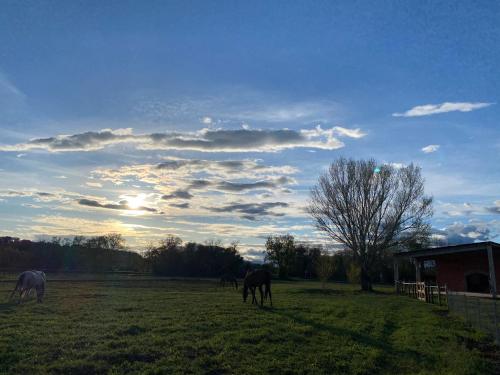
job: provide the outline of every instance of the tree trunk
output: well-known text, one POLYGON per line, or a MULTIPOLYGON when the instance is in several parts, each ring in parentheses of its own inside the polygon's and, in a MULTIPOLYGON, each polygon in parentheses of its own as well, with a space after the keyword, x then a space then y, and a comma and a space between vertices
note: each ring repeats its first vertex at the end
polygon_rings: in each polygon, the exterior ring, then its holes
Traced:
POLYGON ((361 289, 364 291, 372 291, 372 284, 370 275, 366 268, 362 267, 361 266, 360 275, 361 289))

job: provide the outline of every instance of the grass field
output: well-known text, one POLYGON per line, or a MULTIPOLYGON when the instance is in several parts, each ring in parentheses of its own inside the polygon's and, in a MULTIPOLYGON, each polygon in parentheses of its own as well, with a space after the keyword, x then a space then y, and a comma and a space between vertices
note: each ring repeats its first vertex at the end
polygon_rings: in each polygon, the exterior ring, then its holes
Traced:
MULTIPOLYGON (((89 281, 77 282, 49 281, 45 303, 37 304, 32 301, 22 305, 0 303, 0 374, 62 373, 66 374, 129 373, 168 374, 172 373, 241 374, 271 373, 276 374, 499 374, 496 351, 481 335, 468 329, 459 321, 448 317, 443 309, 393 294, 390 289, 382 289, 372 294, 358 292, 355 286, 332 284, 323 292, 317 282, 276 282, 273 286, 274 308, 260 308, 242 302, 240 293, 230 289, 218 289, 215 281, 178 280, 142 281, 117 280, 102 282, 89 281)), ((13 284, 0 282, 0 296, 6 296, 13 284)))

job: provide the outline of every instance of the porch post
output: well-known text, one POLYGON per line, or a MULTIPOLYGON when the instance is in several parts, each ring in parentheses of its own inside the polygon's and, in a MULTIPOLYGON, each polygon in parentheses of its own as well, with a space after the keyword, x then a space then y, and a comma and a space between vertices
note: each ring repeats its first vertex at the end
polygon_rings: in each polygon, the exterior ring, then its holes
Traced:
POLYGON ((491 244, 487 244, 487 249, 489 270, 490 287, 493 298, 496 298, 497 291, 496 280, 495 268, 493 255, 492 248, 491 244))
POLYGON ((417 282, 421 282, 421 272, 420 261, 416 258, 414 258, 416 273, 416 280, 417 282))

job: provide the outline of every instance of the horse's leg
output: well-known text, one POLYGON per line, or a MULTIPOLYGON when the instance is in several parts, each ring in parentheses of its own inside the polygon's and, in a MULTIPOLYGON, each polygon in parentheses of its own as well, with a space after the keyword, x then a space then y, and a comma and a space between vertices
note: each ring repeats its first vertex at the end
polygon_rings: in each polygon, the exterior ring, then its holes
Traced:
POLYGON ((40 303, 42 302, 42 298, 44 293, 44 289, 43 285, 36 287, 37 302, 40 303))
POLYGON ((253 287, 251 288, 252 296, 252 304, 258 304, 255 296, 255 287, 253 287))
POLYGON ((20 292, 19 297, 18 304, 21 304, 22 302, 22 300, 25 295, 26 291, 25 289, 21 289, 20 292))
POLYGON ((272 307, 272 303, 271 288, 271 283, 267 283, 269 284, 266 284, 266 290, 269 295, 270 303, 271 307, 272 307))
POLYGON ((263 306, 263 298, 264 294, 263 293, 262 285, 263 284, 259 285, 259 289, 261 300, 261 306, 263 306))

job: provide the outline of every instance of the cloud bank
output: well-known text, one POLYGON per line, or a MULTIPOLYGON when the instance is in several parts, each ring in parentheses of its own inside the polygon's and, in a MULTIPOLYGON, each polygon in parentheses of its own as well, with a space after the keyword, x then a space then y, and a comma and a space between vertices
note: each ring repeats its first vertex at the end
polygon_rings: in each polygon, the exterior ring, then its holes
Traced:
POLYGON ((61 135, 45 138, 37 138, 24 143, 0 146, 0 151, 14 151, 45 150, 51 152, 92 151, 100 150, 118 144, 130 144, 141 150, 185 150, 207 152, 272 152, 303 147, 328 150, 333 150, 343 147, 344 143, 337 139, 336 136, 355 138, 362 138, 365 134, 359 129, 349 129, 336 126, 330 129, 322 129, 320 125, 312 130, 297 130, 283 129, 273 130, 247 129, 228 130, 207 128, 194 132, 171 132, 144 134, 134 134, 131 128, 124 129, 93 131, 70 135, 61 135))

